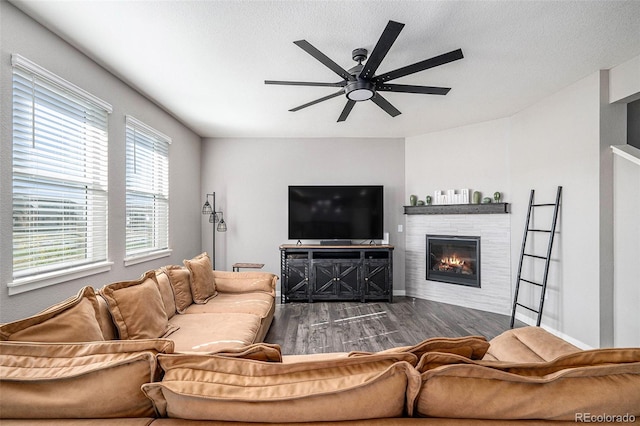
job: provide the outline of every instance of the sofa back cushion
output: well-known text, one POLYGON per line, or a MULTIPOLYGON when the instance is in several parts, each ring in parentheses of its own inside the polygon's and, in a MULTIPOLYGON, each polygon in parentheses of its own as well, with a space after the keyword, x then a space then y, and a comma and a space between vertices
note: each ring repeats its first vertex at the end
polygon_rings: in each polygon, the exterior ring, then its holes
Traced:
POLYGON ((100 290, 100 294, 107 300, 112 317, 119 333, 120 339, 146 339, 162 337, 169 332, 168 321, 163 301, 156 280, 154 271, 148 271, 136 280, 113 283, 105 286, 100 290))
POLYGON ((190 272, 186 267, 177 265, 170 265, 163 268, 169 279, 169 281, 173 290, 176 309, 176 313, 183 313, 189 306, 193 304, 193 300, 190 281, 190 272))
POLYGON ((151 383, 143 386, 144 392, 153 400, 159 415, 185 419, 276 423, 357 420, 398 417, 411 414, 420 383, 418 372, 405 360, 408 354, 390 354, 353 358, 345 358, 328 361, 291 364, 274 363, 237 359, 208 355, 159 355, 159 362, 165 374, 161 383, 151 383))
POLYGON ((558 357, 563 355, 580 351, 580 349, 540 327, 528 326, 508 330, 497 336, 490 341, 490 346, 484 359, 489 360, 513 362, 538 362, 551 361, 558 357))
POLYGON ((278 277, 272 273, 252 271, 244 272, 213 271, 214 278, 217 291, 227 293, 249 293, 262 292, 267 293, 275 297, 275 290, 278 277))
POLYGON ((64 342, 97 341, 104 340, 104 335, 98 319, 100 315, 98 303, 94 290, 87 286, 80 290, 77 295, 52 306, 33 316, 13 322, 0 325, 0 340, 30 341, 37 342, 64 342))
POLYGON ((518 363, 484 361, 477 361, 451 354, 431 353, 423 356, 417 368, 422 374, 422 386, 416 409, 419 415, 431 417, 441 417, 508 420, 536 419, 549 420, 581 421, 577 416, 625 415, 640 416, 640 348, 628 349, 601 349, 568 354, 549 362, 518 363))
POLYGON ((154 415, 153 406, 140 389, 143 384, 159 379, 155 354, 173 352, 173 342, 166 340, 143 340, 139 341, 118 341, 62 344, 48 343, 0 342, 0 386, 2 393, 0 400, 0 412, 3 419, 47 419, 149 417, 154 415))
POLYGON ((204 304, 217 294, 213 273, 212 265, 208 254, 205 252, 189 260, 184 260, 184 264, 188 269, 190 273, 190 285, 194 303, 199 304, 204 304))
POLYGON ((164 269, 156 270, 156 279, 163 303, 165 308, 165 312, 169 320, 176 314, 176 304, 174 295, 173 290, 170 283, 169 277, 164 269))
MULTIPOLYGON (((450 353, 477 360, 482 359, 490 345, 484 336, 469 336, 455 338, 437 337, 427 339, 415 345, 411 346, 397 347, 377 352, 378 354, 395 353, 411 353, 416 355, 418 361, 424 354, 431 352, 450 353)), ((368 355, 373 354, 369 352, 353 351, 348 354, 349 357, 368 355)))

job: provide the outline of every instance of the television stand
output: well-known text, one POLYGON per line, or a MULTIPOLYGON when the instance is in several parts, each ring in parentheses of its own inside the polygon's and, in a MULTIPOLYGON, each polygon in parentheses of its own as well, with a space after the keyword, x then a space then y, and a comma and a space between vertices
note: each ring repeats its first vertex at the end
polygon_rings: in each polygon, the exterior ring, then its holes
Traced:
POLYGON ((371 300, 382 300, 393 302, 393 245, 351 245, 281 245, 281 302, 286 303, 295 301, 302 302, 349 300, 365 302, 371 300))

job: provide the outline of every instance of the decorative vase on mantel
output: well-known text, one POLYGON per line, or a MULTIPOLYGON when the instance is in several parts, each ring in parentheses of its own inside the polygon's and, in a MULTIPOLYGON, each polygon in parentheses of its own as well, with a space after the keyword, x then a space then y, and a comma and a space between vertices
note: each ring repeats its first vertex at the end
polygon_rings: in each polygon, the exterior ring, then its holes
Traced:
POLYGON ((473 194, 472 198, 473 204, 480 204, 481 202, 482 194, 478 191, 474 191, 473 194))
POLYGON ((410 195, 410 206, 416 206, 418 198, 417 195, 413 195, 410 195))

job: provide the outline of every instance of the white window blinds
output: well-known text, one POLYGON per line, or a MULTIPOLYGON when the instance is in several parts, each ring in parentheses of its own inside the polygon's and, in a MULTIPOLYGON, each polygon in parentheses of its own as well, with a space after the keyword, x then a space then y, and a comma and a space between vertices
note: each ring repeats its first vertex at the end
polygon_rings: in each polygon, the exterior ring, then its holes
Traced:
POLYGON ((107 261, 108 138, 107 123, 110 105, 20 56, 13 54, 13 151, 12 187, 13 191, 13 270, 14 284, 24 277, 58 272, 107 261))
POLYGON ((127 115, 126 120, 126 257, 130 259, 169 249, 169 147, 171 139, 136 119, 127 115))

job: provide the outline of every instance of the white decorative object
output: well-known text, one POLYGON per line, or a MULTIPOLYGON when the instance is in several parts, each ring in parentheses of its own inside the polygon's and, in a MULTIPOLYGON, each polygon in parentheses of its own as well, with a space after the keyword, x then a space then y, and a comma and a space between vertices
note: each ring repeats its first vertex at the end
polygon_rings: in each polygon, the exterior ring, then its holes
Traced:
POLYGON ((442 205, 465 204, 469 204, 470 200, 470 189, 459 189, 438 190, 434 191, 433 202, 434 205, 442 205))

